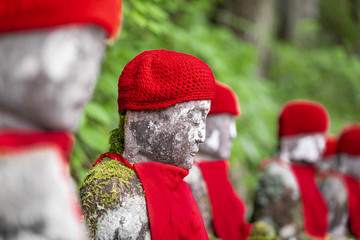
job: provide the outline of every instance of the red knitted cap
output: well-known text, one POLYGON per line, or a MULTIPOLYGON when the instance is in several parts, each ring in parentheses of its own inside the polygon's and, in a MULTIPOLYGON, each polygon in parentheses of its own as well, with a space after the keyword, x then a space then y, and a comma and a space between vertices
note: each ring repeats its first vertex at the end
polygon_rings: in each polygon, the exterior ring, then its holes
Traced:
POLYGON ((329 119, 327 111, 324 106, 316 102, 304 100, 293 100, 286 103, 283 107, 279 117, 279 137, 285 136, 289 136, 301 134, 306 134, 323 133, 327 132, 329 124, 329 119))
POLYGON ((360 155, 360 123, 353 123, 343 128, 343 129, 340 136, 338 146, 338 152, 340 153, 344 153, 349 155, 358 156, 360 155))
POLYGON ((215 91, 215 82, 213 74, 210 68, 201 60, 193 56, 172 51, 162 50, 150 50, 139 54, 126 65, 120 76, 118 84, 118 109, 119 113, 124 110, 139 110, 163 108, 182 102, 194 100, 204 100, 213 98, 215 91))
POLYGON ((216 85, 215 96, 213 100, 211 102, 211 108, 209 114, 209 115, 214 114, 228 113, 233 115, 236 116, 240 116, 240 109, 237 97, 233 90, 228 86, 220 82, 216 81, 216 85))
POLYGON ((327 135, 326 139, 326 143, 324 153, 323 151, 322 157, 326 159, 327 158, 331 156, 332 156, 336 155, 337 151, 337 147, 338 141, 336 136, 334 135, 327 135))
POLYGON ((15 31, 36 29, 41 28, 45 28, 69 24, 94 24, 102 27, 108 32, 109 38, 116 38, 120 27, 122 12, 122 0, 4 0, 0 2, 0 33, 15 31))

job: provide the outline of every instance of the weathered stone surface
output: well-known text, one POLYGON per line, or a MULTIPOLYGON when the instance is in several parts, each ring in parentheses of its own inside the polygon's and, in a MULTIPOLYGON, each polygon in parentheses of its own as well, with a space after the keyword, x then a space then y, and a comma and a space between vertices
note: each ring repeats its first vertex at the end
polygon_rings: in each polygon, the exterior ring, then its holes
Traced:
POLYGON ((196 155, 198 159, 214 160, 225 159, 229 159, 232 145, 232 141, 236 136, 236 132, 235 117, 230 114, 215 114, 207 117, 206 122, 206 139, 204 143, 199 146, 200 147, 199 154, 196 155))
POLYGON ((209 235, 215 235, 212 221, 213 219, 210 201, 208 194, 207 187, 206 189, 206 184, 202 176, 201 171, 195 164, 190 171, 188 176, 184 179, 189 185, 202 216, 206 230, 209 235))
POLYGON ((68 200, 73 198, 69 182, 70 176, 65 174, 66 170, 57 151, 51 148, 44 147, 9 155, 0 155, 0 180, 1 184, 0 193, 0 239, 9 240, 32 239, 48 239, 71 240, 87 239, 85 232, 78 219, 77 213, 74 209, 74 202, 68 200))
POLYGON ((42 30, 25 31, 5 34, 1 34, 0 39, 0 128, 13 127, 64 130, 75 130, 81 113, 85 104, 90 98, 99 70, 105 46, 105 30, 92 26, 78 27, 72 25, 42 30))
MULTIPOLYGON (((178 166, 187 169, 191 168, 193 163, 193 157, 198 150, 198 144, 205 140, 205 119, 210 107, 210 100, 201 100, 179 103, 166 108, 150 110, 132 111, 128 110, 125 114, 121 114, 119 128, 114 130, 110 139, 111 147, 116 153, 121 154, 131 163, 147 162, 152 161, 178 166)), ((87 175, 80 189, 81 195, 81 200, 87 222, 90 229, 90 235, 92 239, 151 239, 150 229, 144 192, 140 180, 134 171, 113 160, 104 160, 95 166, 87 175)))
POLYGON ((325 199, 326 199, 329 217, 329 233, 333 239, 341 239, 346 237, 348 233, 348 216, 347 193, 346 188, 342 181, 339 177, 336 177, 329 175, 321 185, 320 188, 325 199))
POLYGON ((343 172, 348 174, 354 177, 359 180, 360 180, 360 157, 358 156, 351 156, 343 154, 342 153, 339 157, 339 169, 343 172))
POLYGON ((290 162, 291 161, 295 161, 300 162, 300 161, 308 163, 315 164, 319 162, 321 154, 325 148, 326 139, 325 134, 304 134, 300 135, 287 136, 280 138, 280 158, 284 161, 290 162))
POLYGON ((129 169, 121 163, 114 160, 104 159, 101 163, 97 164, 88 174, 83 183, 80 189, 81 204, 83 208, 84 216, 87 222, 91 239, 97 240, 118 239, 150 239, 150 229, 144 192, 141 183, 134 170, 129 169))
POLYGON ((182 102, 166 108, 150 110, 130 111, 126 111, 125 132, 125 147, 123 155, 129 161, 133 163, 154 161, 181 167, 185 169, 190 169, 193 164, 193 159, 199 148, 198 144, 204 142, 205 138, 205 120, 210 107, 210 100, 200 100, 196 101, 182 102))
POLYGON ((301 202, 297 185, 296 180, 290 169, 273 162, 268 167, 262 174, 257 186, 255 200, 254 210, 252 220, 255 221, 261 221, 271 225, 276 229, 281 239, 290 239, 297 236, 298 240, 303 230, 303 222, 301 202))
POLYGON ((275 228, 281 239, 290 239, 294 238, 301 239, 307 239, 304 229, 304 224, 302 210, 302 204, 296 179, 287 163, 290 162, 297 162, 305 164, 316 164, 319 160, 322 153, 325 147, 325 134, 304 134, 280 138, 280 150, 279 155, 283 163, 273 162, 264 170, 257 186, 252 221, 263 221, 271 225, 275 228))

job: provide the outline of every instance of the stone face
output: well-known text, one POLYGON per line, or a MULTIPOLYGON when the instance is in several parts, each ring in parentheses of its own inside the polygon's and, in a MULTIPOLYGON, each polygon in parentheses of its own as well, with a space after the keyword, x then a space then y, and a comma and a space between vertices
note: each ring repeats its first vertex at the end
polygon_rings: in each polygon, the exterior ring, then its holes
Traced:
POLYGON ((204 143, 199 146, 200 147, 199 154, 204 155, 208 158, 211 158, 215 160, 224 159, 229 159, 233 140, 236 136, 236 132, 235 117, 230 114, 215 114, 207 117, 206 122, 206 139, 204 143))
POLYGON ((212 220, 213 219, 210 201, 207 189, 206 184, 201 173, 201 170, 195 164, 190 171, 188 176, 184 179, 189 185, 202 216, 206 230, 209 235, 215 235, 212 220))
POLYGON ((141 183, 134 170, 131 170, 115 160, 104 159, 101 163, 97 164, 88 174, 80 189, 81 204, 83 208, 84 216, 87 222, 89 229, 89 235, 93 240, 120 239, 150 239, 150 229, 144 192, 141 183))
POLYGON ((199 144, 205 140, 205 119, 210 108, 210 100, 197 100, 199 101, 182 102, 166 108, 150 110, 130 111, 126 111, 125 132, 125 149, 123 154, 125 158, 134 163, 139 162, 146 162, 151 161, 160 162, 181 167, 185 169, 190 169, 193 164, 193 159, 199 148, 199 144))
POLYGON ((325 134, 304 134, 300 135, 296 135, 283 137, 280 140, 280 158, 285 161, 302 161, 313 164, 319 161, 321 155, 325 148, 325 144, 326 140, 325 134))
POLYGON ((341 154, 339 158, 340 159, 339 164, 339 169, 343 172, 348 174, 354 177, 359 180, 360 180, 360 156, 351 156, 343 154, 341 154))
POLYGON ((290 169, 273 162, 263 172, 257 186, 255 200, 254 211, 252 219, 254 221, 262 221, 274 227, 277 231, 281 239, 290 239, 294 237, 298 238, 302 235, 303 227, 303 222, 301 201, 297 185, 296 180, 290 169))
POLYGON ((68 200, 74 197, 70 188, 70 175, 64 175, 66 170, 56 149, 43 147, 9 155, 0 155, 0 179, 1 183, 0 194, 0 239, 12 240, 23 239, 46 239, 73 240, 86 239, 85 232, 79 221, 80 216, 78 216, 74 208, 74 202, 68 200))
POLYGON ((8 116, 0 119, 0 127, 12 127, 15 123, 15 127, 27 127, 43 129, 64 130, 75 130, 81 113, 85 104, 92 94, 94 84, 98 74, 105 46, 105 30, 92 26, 81 27, 72 25, 42 30, 23 31, 14 33, 1 34, 0 39, 0 90, 0 115, 8 116))

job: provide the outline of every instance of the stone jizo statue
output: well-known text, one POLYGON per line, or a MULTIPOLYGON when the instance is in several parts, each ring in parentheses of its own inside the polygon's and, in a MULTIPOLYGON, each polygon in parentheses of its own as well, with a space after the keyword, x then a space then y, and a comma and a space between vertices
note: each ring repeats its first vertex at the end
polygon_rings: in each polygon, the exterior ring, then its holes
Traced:
POLYGON ((154 50, 141 53, 126 65, 119 79, 119 95, 118 102, 120 118, 119 128, 113 130, 110 139, 110 149, 109 153, 104 154, 96 161, 95 166, 87 175, 81 187, 81 201, 92 239, 208 239, 207 234, 195 201, 187 184, 183 179, 188 173, 193 164, 193 158, 199 149, 199 144, 205 140, 205 120, 210 108, 210 102, 214 94, 214 78, 211 70, 203 61, 190 55, 164 50, 154 50))
POLYGON ((200 145, 199 153, 195 157, 196 163, 186 180, 189 184, 203 217, 208 233, 225 240, 238 239, 246 239, 250 234, 251 226, 245 222, 245 215, 246 207, 242 200, 233 187, 228 175, 229 173, 229 160, 232 143, 232 141, 236 136, 236 131, 235 118, 240 115, 240 110, 237 98, 235 94, 231 88, 219 82, 216 82, 216 94, 211 104, 211 109, 209 115, 206 120, 206 139, 204 143, 200 145))
POLYGON ((337 239, 347 239, 349 235, 360 238, 360 222, 358 217, 358 213, 360 209, 360 145, 360 124, 356 123, 344 127, 339 137, 337 152, 338 154, 338 162, 337 167, 340 171, 334 171, 326 177, 321 187, 321 189, 326 200, 329 211, 329 233, 332 238, 337 239))
POLYGON ((68 133, 75 130, 81 113, 85 104, 89 99, 100 68, 106 38, 115 37, 119 27, 121 11, 121 1, 107 0, 100 3, 78 0, 69 5, 67 1, 34 1, 3 1, 0 5, 0 171, 0 180, 2 184, 0 191, 0 239, 55 239, 72 240, 87 239, 84 228, 81 223, 82 214, 71 181, 68 167, 73 143, 73 135, 68 133))
POLYGON ((326 204, 317 185, 317 175, 315 164, 319 161, 325 146, 325 137, 329 124, 327 110, 321 105, 314 102, 303 100, 294 100, 285 104, 279 116, 279 157, 275 158, 265 169, 261 176, 256 192, 254 211, 252 219, 255 221, 263 221, 274 226, 281 239, 287 239, 311 237, 324 238, 327 232, 327 211, 326 204))

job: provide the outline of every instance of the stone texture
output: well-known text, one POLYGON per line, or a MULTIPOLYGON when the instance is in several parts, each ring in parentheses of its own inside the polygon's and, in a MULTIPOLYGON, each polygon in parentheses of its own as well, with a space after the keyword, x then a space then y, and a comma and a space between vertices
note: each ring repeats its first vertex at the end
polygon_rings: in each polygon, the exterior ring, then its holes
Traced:
POLYGON ((38 30, 26 31, 4 34, 0 35, 0 92, 0 127, 28 127, 42 129, 66 130, 71 131, 75 129, 84 106, 92 94, 93 87, 98 74, 105 46, 105 30, 92 26, 81 27, 69 26, 38 30))
POLYGON ((195 164, 190 171, 188 176, 184 179, 189 185, 202 216, 206 230, 209 235, 215 235, 212 220, 213 219, 210 201, 208 194, 207 187, 206 189, 206 184, 201 173, 201 170, 195 164))
POLYGON ((178 166, 189 170, 193 164, 193 159, 199 148, 199 144, 205 141, 205 120, 210 107, 210 100, 197 100, 199 101, 182 102, 166 108, 150 110, 134 111, 127 111, 125 125, 125 147, 123 155, 129 161, 133 163, 153 161, 178 166))
POLYGON ((348 217, 347 192, 345 186, 340 178, 329 175, 321 185, 320 188, 327 203, 328 210, 329 216, 329 233, 333 239, 346 239, 348 232, 348 217))
POLYGON ((89 235, 93 240, 120 239, 147 239, 150 235, 150 229, 146 206, 145 195, 141 183, 134 170, 131 170, 115 160, 110 160, 104 159, 101 163, 97 164, 88 174, 80 189, 80 194, 84 215, 89 228, 89 235))
MULTIPOLYGON (((210 109, 210 100, 200 100, 198 101, 182 102, 166 108, 150 110, 133 111, 127 110, 125 116, 121 115, 121 120, 125 122, 123 129, 119 128, 111 138, 112 144, 119 146, 113 149, 120 149, 124 148, 123 152, 117 152, 125 157, 130 163, 134 163, 154 161, 177 166, 187 169, 191 168, 193 163, 193 157, 198 150, 198 144, 205 140, 205 118, 210 109), (114 138, 124 136, 117 142, 114 138)), ((87 175, 80 189, 81 199, 85 218, 90 229, 89 233, 92 239, 151 239, 150 229, 144 192, 140 181, 135 172, 116 161, 104 159, 101 163, 97 164, 87 175)))
POLYGON ((261 174, 256 191, 253 216, 251 221, 263 221, 273 226, 276 230, 281 239, 307 239, 304 229, 304 223, 302 211, 302 204, 296 179, 291 170, 287 164, 289 162, 296 162, 306 164, 316 164, 319 160, 322 153, 325 147, 325 134, 303 134, 280 138, 280 148, 279 155, 283 163, 273 161, 261 174))
POLYGON ((235 117, 229 114, 215 114, 207 117, 206 122, 206 139, 204 143, 200 145, 199 153, 197 156, 198 159, 204 158, 209 160, 211 159, 215 160, 224 159, 229 159, 233 140, 236 136, 236 132, 235 117))
POLYGON ((74 210, 74 202, 68 200, 73 197, 70 187, 70 175, 64 175, 65 168, 57 151, 51 148, 38 148, 16 154, 0 156, 0 180, 1 184, 0 193, 0 239, 9 240, 32 239, 46 239, 73 240, 86 239, 85 232, 79 221, 74 210))

